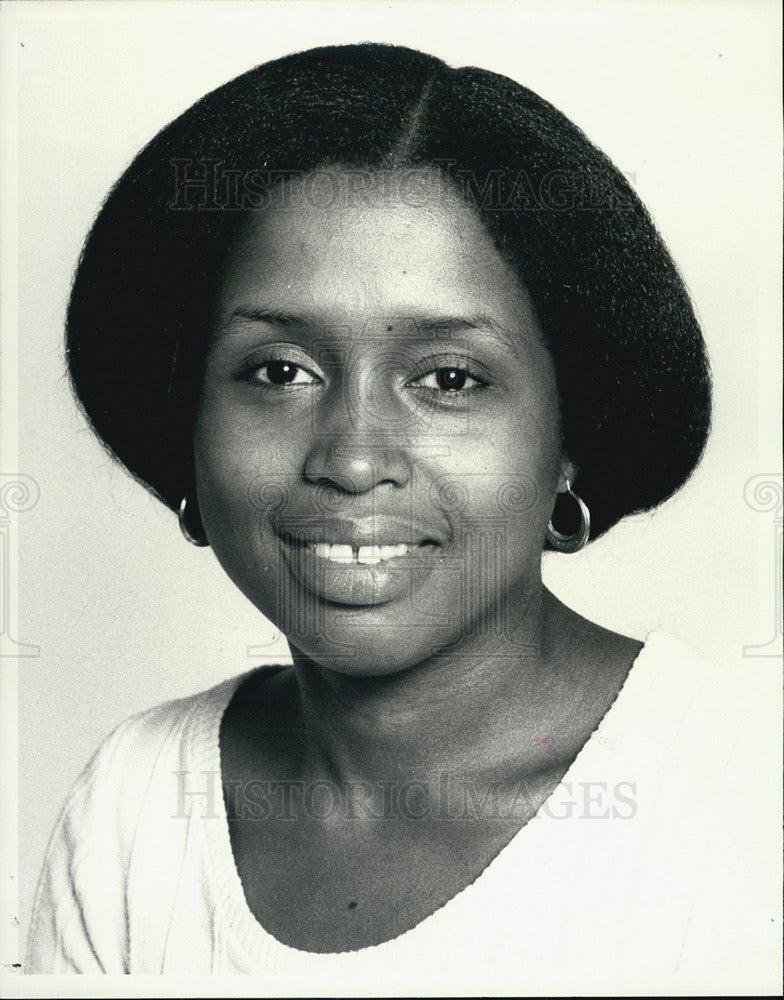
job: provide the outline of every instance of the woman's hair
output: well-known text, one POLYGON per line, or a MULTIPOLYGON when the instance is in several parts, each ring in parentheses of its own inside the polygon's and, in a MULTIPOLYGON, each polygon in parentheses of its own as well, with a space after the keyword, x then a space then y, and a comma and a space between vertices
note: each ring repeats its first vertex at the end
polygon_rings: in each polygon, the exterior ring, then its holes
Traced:
POLYGON ((556 368, 565 450, 579 470, 573 487, 590 507, 593 538, 627 514, 655 507, 684 483, 702 454, 710 419, 710 378, 703 340, 683 283, 646 210, 621 173, 567 118, 540 97, 505 77, 477 68, 452 69, 439 59, 408 48, 374 43, 313 49, 261 65, 210 93, 160 132, 135 159, 109 195, 87 239, 75 277, 67 316, 67 357, 74 389, 97 434, 127 469, 173 510, 193 484, 192 431, 220 268, 248 212, 263 206, 273 185, 330 166, 366 171, 431 166, 449 178, 478 212, 503 257, 512 264, 531 297, 556 368))

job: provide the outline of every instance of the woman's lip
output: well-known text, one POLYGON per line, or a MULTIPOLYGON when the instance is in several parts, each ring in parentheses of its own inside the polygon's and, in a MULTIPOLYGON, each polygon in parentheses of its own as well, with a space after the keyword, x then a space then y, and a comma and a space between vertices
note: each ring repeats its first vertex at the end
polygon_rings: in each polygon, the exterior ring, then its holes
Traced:
POLYGON ((375 562, 363 563, 353 560, 337 561, 317 555, 313 546, 281 537, 281 547, 284 558, 293 576, 303 587, 322 599, 332 603, 358 607, 381 605, 413 593, 440 562, 439 545, 426 545, 409 548, 406 554, 375 562))
POLYGON ((375 515, 361 518, 327 517, 322 516, 317 518, 284 518, 275 528, 277 535, 286 541, 306 545, 324 544, 350 546, 354 552, 365 546, 388 546, 404 544, 414 547, 429 544, 443 544, 447 534, 440 525, 432 525, 394 517, 375 515))

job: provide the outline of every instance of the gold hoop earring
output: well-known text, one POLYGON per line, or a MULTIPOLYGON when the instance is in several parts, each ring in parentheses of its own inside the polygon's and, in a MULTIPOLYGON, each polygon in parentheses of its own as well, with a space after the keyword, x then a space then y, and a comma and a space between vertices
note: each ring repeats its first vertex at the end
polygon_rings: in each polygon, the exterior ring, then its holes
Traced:
POLYGON ((572 491, 570 483, 567 478, 565 493, 571 496, 577 503, 580 515, 580 525, 574 533, 567 535, 561 533, 555 529, 551 519, 548 524, 546 537, 551 546, 558 551, 568 553, 574 553, 582 549, 589 540, 590 532, 590 513, 588 507, 580 497, 572 491))
POLYGON ((205 547, 209 545, 199 512, 197 503, 194 497, 192 512, 188 515, 188 497, 186 494, 181 501, 178 516, 180 529, 185 539, 190 543, 199 547, 205 547), (194 523, 188 524, 188 518, 194 523))

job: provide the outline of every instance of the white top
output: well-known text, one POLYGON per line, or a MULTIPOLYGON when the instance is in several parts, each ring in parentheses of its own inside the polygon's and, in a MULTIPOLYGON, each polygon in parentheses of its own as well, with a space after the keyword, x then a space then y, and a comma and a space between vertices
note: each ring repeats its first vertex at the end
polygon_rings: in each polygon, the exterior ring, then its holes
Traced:
POLYGON ((280 996, 282 983, 304 982, 310 995, 351 992, 350 982, 373 994, 513 993, 518 995, 777 992, 780 984, 780 920, 779 789, 771 784, 779 747, 778 690, 769 686, 760 661, 747 661, 742 671, 711 665, 669 635, 650 635, 615 702, 549 799, 473 883, 412 929, 380 945, 334 954, 313 954, 284 945, 267 932, 249 911, 233 859, 220 781, 219 725, 241 676, 195 696, 162 705, 124 722, 106 739, 75 785, 53 834, 35 904, 25 972, 252 974, 255 989, 280 996))

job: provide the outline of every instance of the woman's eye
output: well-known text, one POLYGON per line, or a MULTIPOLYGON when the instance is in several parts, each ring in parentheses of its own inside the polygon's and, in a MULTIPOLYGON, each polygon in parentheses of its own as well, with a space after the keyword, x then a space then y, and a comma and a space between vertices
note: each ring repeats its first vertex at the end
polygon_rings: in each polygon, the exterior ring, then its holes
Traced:
POLYGON ((447 366, 441 367, 415 380, 412 384, 425 388, 436 390, 441 392, 454 393, 472 389, 481 384, 479 380, 470 375, 464 368, 447 366))
POLYGON ((252 377, 257 381, 267 385, 279 386, 315 384, 318 380, 316 376, 302 367, 289 361, 279 360, 269 360, 255 367, 252 372, 252 377))

